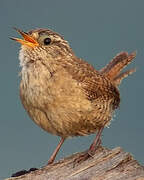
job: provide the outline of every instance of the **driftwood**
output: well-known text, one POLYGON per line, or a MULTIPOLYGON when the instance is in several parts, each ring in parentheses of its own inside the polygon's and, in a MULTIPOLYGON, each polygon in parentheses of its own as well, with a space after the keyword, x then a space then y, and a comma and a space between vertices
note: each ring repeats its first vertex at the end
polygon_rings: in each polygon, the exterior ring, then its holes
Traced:
POLYGON ((118 147, 114 149, 110 150, 102 147, 100 147, 97 151, 94 157, 92 157, 87 160, 83 162, 78 164, 76 163, 74 167, 74 161, 78 156, 82 154, 83 153, 78 153, 59 161, 60 162, 54 163, 56 164, 46 166, 40 169, 21 176, 5 179, 8 180, 144 180, 144 167, 140 165, 139 164, 136 160, 134 160, 131 154, 123 151, 122 149, 118 147))

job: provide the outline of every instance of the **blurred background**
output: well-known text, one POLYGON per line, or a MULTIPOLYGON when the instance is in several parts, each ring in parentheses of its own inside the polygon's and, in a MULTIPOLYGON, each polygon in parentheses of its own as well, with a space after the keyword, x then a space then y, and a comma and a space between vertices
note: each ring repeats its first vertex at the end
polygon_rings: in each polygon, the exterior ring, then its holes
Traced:
MULTIPOLYGON (((49 28, 61 34, 68 40, 76 55, 86 60, 93 65, 96 69, 100 69, 110 61, 115 55, 121 51, 126 51, 131 52, 137 50, 137 56, 135 60, 129 67, 137 67, 137 72, 128 78, 124 80, 120 87, 121 95, 121 105, 114 118, 110 127, 105 129, 103 135, 103 145, 109 148, 120 146, 126 151, 131 152, 135 159, 144 165, 144 144, 143 140, 144 128, 144 120, 143 116, 144 110, 143 106, 144 100, 144 68, 143 70, 144 62, 144 0, 137 1, 125 0, 118 1, 112 0, 107 1, 101 0, 73 1, 63 0, 59 1, 41 0, 22 1, 16 0, 0 0, 0 19, 1 23, 0 32, 0 117, 0 180, 8 177, 15 172, 24 169, 28 169, 32 167, 40 167, 45 165, 51 154, 57 145, 59 138, 45 132, 34 124, 28 116, 21 104, 19 97, 19 86, 20 78, 18 74, 20 71, 18 56, 20 45, 10 40, 9 37, 16 37, 20 36, 11 27, 21 28, 25 31, 35 28, 49 28)), ((95 135, 85 137, 80 137, 67 140, 62 147, 57 157, 57 160, 76 152, 82 151, 88 148, 95 135)))

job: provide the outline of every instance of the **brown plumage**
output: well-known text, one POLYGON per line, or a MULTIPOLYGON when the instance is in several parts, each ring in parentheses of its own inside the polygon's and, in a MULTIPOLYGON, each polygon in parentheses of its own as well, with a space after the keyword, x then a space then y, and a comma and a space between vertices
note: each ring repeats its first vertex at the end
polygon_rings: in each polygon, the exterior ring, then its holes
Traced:
POLYGON ((85 156, 79 158, 79 160, 88 158, 90 154, 94 154, 100 142, 100 137, 104 127, 109 124, 113 113, 116 108, 119 107, 120 99, 119 91, 117 87, 120 84, 121 80, 136 70, 134 69, 121 73, 121 70, 131 62, 135 56, 135 52, 128 55, 128 52, 122 52, 115 57, 108 65, 99 71, 95 70, 93 66, 89 64, 85 61, 75 56, 67 41, 65 41, 63 37, 53 31, 46 29, 38 29, 30 31, 26 33, 20 30, 16 29, 24 38, 24 40, 16 38, 11 38, 22 44, 19 57, 22 69, 21 74, 20 95, 22 103, 29 115, 35 123, 48 132, 61 137, 61 140, 49 161, 49 164, 53 162, 58 151, 66 138, 73 136, 82 136, 97 132, 97 135, 85 156))
POLYGON ((120 81, 129 75, 136 71, 136 69, 131 69, 122 73, 121 72, 135 57, 136 56, 136 52, 134 52, 130 54, 129 54, 126 52, 122 52, 120 53, 112 59, 112 61, 107 65, 99 71, 102 73, 102 74, 106 76, 117 86, 122 82, 120 81))

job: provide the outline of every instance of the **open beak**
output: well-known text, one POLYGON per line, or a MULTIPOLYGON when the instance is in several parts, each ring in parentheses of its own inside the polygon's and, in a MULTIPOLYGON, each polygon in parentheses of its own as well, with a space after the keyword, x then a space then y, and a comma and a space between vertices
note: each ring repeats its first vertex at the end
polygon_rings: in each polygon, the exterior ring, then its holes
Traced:
POLYGON ((33 37, 24 32, 19 29, 15 28, 14 28, 24 39, 15 38, 11 37, 10 39, 14 40, 25 46, 32 47, 33 48, 40 45, 38 43, 34 38, 31 38, 33 37))

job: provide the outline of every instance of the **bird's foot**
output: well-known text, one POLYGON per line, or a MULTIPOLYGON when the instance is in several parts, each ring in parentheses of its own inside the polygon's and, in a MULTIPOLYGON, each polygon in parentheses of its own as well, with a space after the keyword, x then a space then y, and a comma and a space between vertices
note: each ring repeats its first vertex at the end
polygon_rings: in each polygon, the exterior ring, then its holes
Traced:
POLYGON ((98 144, 97 142, 96 146, 90 146, 89 150, 77 157, 74 161, 74 166, 72 167, 75 167, 75 165, 80 163, 88 159, 89 158, 93 158, 96 152, 99 148, 100 146, 101 148, 101 141, 99 138, 98 144))
POLYGON ((49 159, 47 165, 49 165, 53 164, 54 160, 53 159, 49 159))
POLYGON ((85 161, 90 158, 93 158, 96 151, 94 152, 92 152, 88 150, 88 151, 83 154, 82 154, 75 159, 74 160, 73 164, 74 162, 73 167, 74 167, 80 163, 84 162, 85 161))

